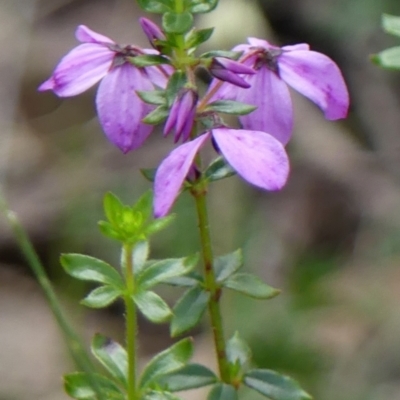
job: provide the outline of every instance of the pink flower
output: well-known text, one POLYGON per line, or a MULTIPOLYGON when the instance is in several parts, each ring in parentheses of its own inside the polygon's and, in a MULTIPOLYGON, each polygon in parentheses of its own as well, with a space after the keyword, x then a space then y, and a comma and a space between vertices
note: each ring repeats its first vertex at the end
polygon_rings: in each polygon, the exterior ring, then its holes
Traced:
POLYGON ((264 132, 252 130, 240 130, 222 127, 211 130, 191 141, 183 144, 171 152, 161 163, 156 173, 154 185, 154 217, 162 217, 168 214, 181 188, 193 165, 196 154, 208 139, 213 139, 223 156, 230 165, 239 175, 250 183, 263 189, 271 191, 281 189, 286 182, 289 171, 289 162, 283 145, 272 136, 264 132))
MULTIPOLYGON (((293 110, 288 85, 307 97, 319 106, 328 120, 336 120, 347 116, 349 104, 349 97, 346 85, 338 66, 328 57, 320 53, 310 50, 308 44, 301 44, 279 48, 271 45, 267 41, 255 38, 248 38, 249 44, 240 45, 234 48, 235 51, 244 51, 240 61, 258 72, 253 75, 244 75, 243 79, 252 87, 246 89, 224 83, 213 99, 229 99, 257 106, 256 110, 248 115, 239 117, 244 129, 266 131, 285 144, 289 141, 293 127, 293 110)), ((213 81, 211 88, 215 87, 217 81, 213 81)))
POLYGON ((144 117, 152 110, 152 106, 145 103, 137 96, 136 91, 146 91, 153 90, 155 85, 165 88, 168 78, 165 67, 160 68, 154 67, 139 68, 131 64, 128 58, 146 54, 159 54, 155 50, 141 49, 135 46, 130 46, 121 47, 109 38, 93 31, 81 24, 76 31, 75 36, 82 43, 65 55, 55 69, 51 77, 39 86, 39 91, 52 90, 60 97, 68 97, 80 94, 101 80, 96 97, 96 104, 100 122, 108 139, 125 153, 141 146, 154 128, 141 122, 144 117))

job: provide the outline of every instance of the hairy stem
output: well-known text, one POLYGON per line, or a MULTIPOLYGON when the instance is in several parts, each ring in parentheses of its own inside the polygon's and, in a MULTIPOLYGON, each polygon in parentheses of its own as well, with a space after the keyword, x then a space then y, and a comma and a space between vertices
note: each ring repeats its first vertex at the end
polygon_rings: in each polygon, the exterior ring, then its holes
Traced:
POLYGON ((136 350, 137 321, 136 308, 133 300, 133 296, 135 291, 135 282, 133 270, 132 254, 133 246, 130 244, 125 244, 123 250, 123 259, 126 282, 127 292, 124 298, 126 311, 126 342, 128 357, 128 400, 136 400, 136 371, 137 367, 136 350))
POLYGON ((211 323, 213 332, 214 342, 217 358, 220 378, 226 383, 230 382, 229 366, 226 353, 226 344, 223 330, 221 310, 220 309, 220 300, 221 290, 216 281, 215 273, 213 267, 213 257, 206 199, 206 188, 199 190, 193 190, 192 193, 195 199, 201 243, 204 268, 205 285, 210 294, 210 298, 208 306, 211 323))

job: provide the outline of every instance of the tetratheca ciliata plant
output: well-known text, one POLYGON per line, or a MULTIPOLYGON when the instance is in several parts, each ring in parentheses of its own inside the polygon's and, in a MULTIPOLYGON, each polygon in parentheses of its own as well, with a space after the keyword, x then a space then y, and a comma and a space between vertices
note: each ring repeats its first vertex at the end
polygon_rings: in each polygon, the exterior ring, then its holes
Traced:
POLYGON ((113 193, 107 193, 104 198, 105 221, 99 223, 100 230, 107 238, 118 241, 121 248, 121 264, 118 268, 88 255, 65 254, 60 257, 65 272, 77 279, 99 283, 81 302, 88 307, 103 308, 120 299, 124 301, 126 342, 124 346, 99 334, 92 339, 91 351, 108 375, 94 373, 90 364, 80 363, 85 370, 65 375, 65 390, 73 399, 170 400, 179 398, 175 392, 209 386, 208 400, 227 400, 239 398, 241 386, 246 386, 273 400, 300 400, 311 398, 294 380, 275 371, 252 368, 250 348, 236 332, 228 341, 225 337, 220 302, 224 290, 229 289, 260 300, 272 299, 280 292, 253 275, 242 271, 243 261, 240 249, 221 256, 214 256, 208 219, 207 194, 210 184, 236 174, 256 187, 270 191, 281 190, 289 177, 289 161, 284 147, 289 141, 293 126, 293 114, 288 85, 315 102, 330 120, 345 118, 349 101, 345 83, 336 64, 325 55, 310 50, 307 43, 277 47, 262 39, 253 38, 229 51, 218 50, 198 55, 197 48, 211 37, 213 29, 195 29, 194 14, 211 12, 218 4, 218 0, 137 0, 144 12, 162 14, 162 27, 145 18, 139 20, 152 48, 144 49, 134 45, 123 46, 83 25, 76 29, 76 38, 81 43, 62 59, 49 79, 38 90, 51 90, 60 97, 76 96, 100 81, 95 100, 98 116, 107 138, 124 153, 137 150, 158 125, 162 126, 164 137, 172 134, 176 147, 155 169, 142 171, 155 188, 141 196, 133 206, 123 204, 113 193), (214 372, 207 366, 190 362, 194 346, 192 338, 185 338, 153 357, 140 373, 137 368, 137 312, 153 323, 169 322, 171 337, 180 336, 195 326, 206 312, 209 316, 218 368, 214 372), (178 195, 186 189, 194 199, 200 237, 200 253, 177 259, 151 260, 149 238, 173 221, 170 211, 178 195), (175 285, 187 289, 172 309, 153 289, 158 284, 175 285), (212 79, 209 89, 201 97, 196 72, 199 67, 207 70, 212 79), (207 142, 214 146, 216 157, 207 165, 203 164, 202 149, 207 142), (241 128, 232 128, 223 118, 225 114, 238 116, 241 128))

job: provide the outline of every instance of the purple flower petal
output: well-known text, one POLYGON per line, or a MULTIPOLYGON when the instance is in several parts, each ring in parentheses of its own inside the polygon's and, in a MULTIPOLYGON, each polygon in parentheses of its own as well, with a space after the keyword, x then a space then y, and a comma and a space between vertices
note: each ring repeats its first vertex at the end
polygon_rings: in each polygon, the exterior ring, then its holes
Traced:
POLYGON ((163 89, 165 89, 167 85, 169 78, 172 74, 173 72, 173 68, 169 65, 160 65, 158 66, 153 66, 147 67, 145 68, 146 74, 147 74, 149 79, 153 84, 154 85, 163 89))
POLYGON ((271 45, 268 41, 261 39, 260 39, 253 37, 249 37, 248 40, 249 44, 253 47, 260 47, 264 48, 268 50, 273 49, 279 49, 279 47, 271 45))
POLYGON ((236 100, 248 104, 257 105, 257 109, 248 115, 241 116, 240 121, 245 129, 261 131, 267 132, 284 144, 289 141, 293 127, 293 117, 292 104, 290 94, 286 84, 272 71, 266 67, 262 67, 256 75, 246 77, 246 79, 251 85, 251 89, 242 89, 237 91, 236 100))
POLYGON ((170 210, 193 163, 193 161, 197 153, 207 139, 208 139, 211 134, 207 133, 195 139, 180 146, 172 151, 161 163, 156 173, 154 185, 154 216, 157 218, 167 215, 170 210))
POLYGON ((306 51, 310 50, 310 46, 309 45, 305 43, 300 43, 302 44, 290 45, 284 46, 283 45, 282 50, 287 51, 293 51, 306 50, 306 51))
POLYGON ((143 73, 138 69, 130 64, 126 63, 123 65, 113 68, 101 82, 97 93, 96 102, 99 119, 104 131, 111 142, 121 149, 125 153, 136 148, 140 147, 152 130, 152 126, 143 124, 141 121, 145 114, 150 108, 136 95, 136 90, 151 90, 152 86, 143 73))
POLYGON ((109 43, 113 44, 116 43, 109 38, 101 34, 95 32, 84 25, 79 25, 76 30, 75 32, 75 36, 78 41, 85 43, 98 43, 96 44, 109 43))
POLYGON ((115 53, 101 45, 93 43, 82 44, 75 48, 63 57, 50 78, 41 85, 38 90, 41 91, 52 89, 59 97, 67 97, 77 95, 83 92, 92 86, 104 77, 107 73, 111 65, 115 53))
POLYGON ((250 183, 261 188, 272 191, 281 189, 287 181, 289 170, 289 161, 283 145, 271 135, 260 131, 240 130, 221 128, 219 129, 213 129, 212 134, 221 152, 228 162, 237 173, 250 183))
POLYGON ((337 65, 328 57, 318 52, 300 50, 296 51, 284 52, 279 58, 279 69, 281 78, 288 84, 305 96, 317 104, 324 112, 327 119, 334 120, 346 117, 348 111, 349 101, 349 97, 345 82, 337 65))

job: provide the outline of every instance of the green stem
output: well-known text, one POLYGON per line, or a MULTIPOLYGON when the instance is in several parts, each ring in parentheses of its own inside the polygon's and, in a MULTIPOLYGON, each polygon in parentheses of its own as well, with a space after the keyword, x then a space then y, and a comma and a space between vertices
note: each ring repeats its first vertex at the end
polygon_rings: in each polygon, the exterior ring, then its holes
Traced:
POLYGON ((68 321, 45 270, 26 232, 14 212, 10 210, 4 197, 0 191, 0 210, 6 218, 12 229, 18 244, 20 248, 44 293, 45 297, 63 335, 68 349, 77 367, 87 373, 92 384, 98 395, 99 399, 104 399, 95 380, 90 378, 95 371, 95 368, 81 340, 68 321))
POLYGON ((126 314, 126 342, 128 357, 128 400, 136 400, 136 368, 137 370, 136 349, 137 321, 136 308, 133 300, 133 296, 135 292, 135 282, 133 270, 132 254, 133 246, 132 244, 124 244, 124 249, 123 247, 124 255, 123 260, 126 280, 127 292, 124 299, 125 300, 126 314))
POLYGON ((216 281, 215 273, 213 267, 213 257, 206 199, 206 188, 204 186, 198 190, 193 190, 192 193, 195 199, 197 212, 201 243, 204 268, 205 285, 210 294, 210 298, 208 306, 211 323, 213 332, 214 342, 217 358, 220 378, 226 383, 230 383, 230 377, 229 366, 226 353, 226 344, 224 336, 220 306, 220 302, 221 290, 216 281))

